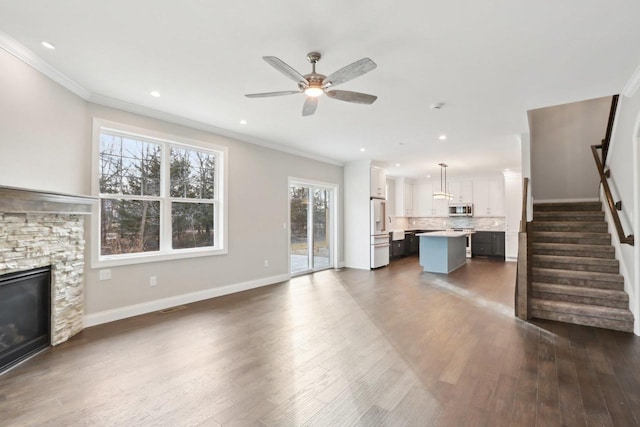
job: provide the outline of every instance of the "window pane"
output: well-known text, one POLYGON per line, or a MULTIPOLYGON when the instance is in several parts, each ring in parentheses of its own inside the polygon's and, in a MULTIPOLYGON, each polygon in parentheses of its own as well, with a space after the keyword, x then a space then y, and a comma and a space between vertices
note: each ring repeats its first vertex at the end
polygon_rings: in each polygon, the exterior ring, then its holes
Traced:
POLYGON ((161 157, 161 145, 154 143, 102 133, 100 137, 100 192, 110 194, 144 195, 159 196, 160 192, 161 157))
POLYGON ((214 154, 193 150, 171 147, 171 162, 170 175, 171 184, 170 197, 206 199, 214 199, 214 193, 215 183, 214 176, 216 159, 214 154))
POLYGON ((101 255, 109 255, 155 251, 159 250, 160 201, 125 200, 101 199, 101 255))
POLYGON ((295 273, 308 270, 310 268, 309 257, 309 240, 308 229, 309 207, 309 188, 300 186, 290 186, 290 245, 291 251, 290 255, 291 265, 291 272, 295 273))
POLYGON ((172 247, 176 249, 205 247, 214 246, 214 205, 211 203, 182 203, 172 202, 172 247))

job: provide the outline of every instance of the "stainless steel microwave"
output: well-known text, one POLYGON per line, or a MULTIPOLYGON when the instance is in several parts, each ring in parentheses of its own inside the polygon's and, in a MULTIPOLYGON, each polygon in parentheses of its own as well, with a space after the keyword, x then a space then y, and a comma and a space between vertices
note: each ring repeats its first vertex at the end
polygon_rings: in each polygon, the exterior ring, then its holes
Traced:
POLYGON ((450 204, 449 207, 449 216, 473 216, 473 204, 450 204))

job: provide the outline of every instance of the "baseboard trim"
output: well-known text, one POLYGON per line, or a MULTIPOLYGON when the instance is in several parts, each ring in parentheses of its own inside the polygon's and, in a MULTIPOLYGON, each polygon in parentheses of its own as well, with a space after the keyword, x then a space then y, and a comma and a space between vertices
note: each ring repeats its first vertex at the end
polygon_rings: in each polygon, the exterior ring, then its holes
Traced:
POLYGON ((600 199, 596 197, 594 198, 577 198, 555 199, 535 199, 533 202, 534 205, 540 203, 568 203, 591 202, 598 202, 601 200, 600 199))
POLYGON ((282 274, 244 282, 199 291, 132 305, 104 311, 96 313, 85 315, 83 319, 83 324, 85 328, 115 321, 181 305, 244 291, 269 285, 289 280, 290 274, 282 274))

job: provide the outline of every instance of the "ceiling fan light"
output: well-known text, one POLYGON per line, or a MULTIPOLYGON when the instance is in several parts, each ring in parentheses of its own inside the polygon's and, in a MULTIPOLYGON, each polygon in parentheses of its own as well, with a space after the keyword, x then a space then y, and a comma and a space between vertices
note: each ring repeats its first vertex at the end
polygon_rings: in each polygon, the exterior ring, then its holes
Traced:
POLYGON ((322 88, 316 87, 309 87, 304 90, 304 91, 307 96, 313 97, 317 97, 323 94, 324 92, 322 88))

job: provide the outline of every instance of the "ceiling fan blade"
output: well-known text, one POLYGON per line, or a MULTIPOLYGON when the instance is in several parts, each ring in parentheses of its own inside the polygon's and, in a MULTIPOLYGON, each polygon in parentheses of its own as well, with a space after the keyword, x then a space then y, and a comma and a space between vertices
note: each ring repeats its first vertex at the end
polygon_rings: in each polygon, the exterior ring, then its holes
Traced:
POLYGON ((313 115, 315 112, 317 107, 318 99, 319 98, 315 97, 307 96, 307 97, 303 106, 302 115, 302 116, 306 116, 313 115))
POLYGON ((326 77, 323 81, 323 86, 327 87, 341 84, 366 73, 376 68, 377 64, 367 57, 353 63, 342 68, 326 77))
POLYGON ((377 100, 377 96, 357 92, 337 90, 324 92, 331 98, 343 101, 362 104, 371 104, 377 100))
POLYGON ((247 94, 244 96, 251 98, 271 97, 276 96, 281 96, 295 94, 301 93, 301 91, 281 91, 277 92, 260 93, 252 94, 247 94))
POLYGON ((305 77, 298 72, 287 64, 278 58, 273 56, 264 56, 263 59, 272 66, 279 71, 297 83, 302 85, 306 87, 309 84, 305 77))

